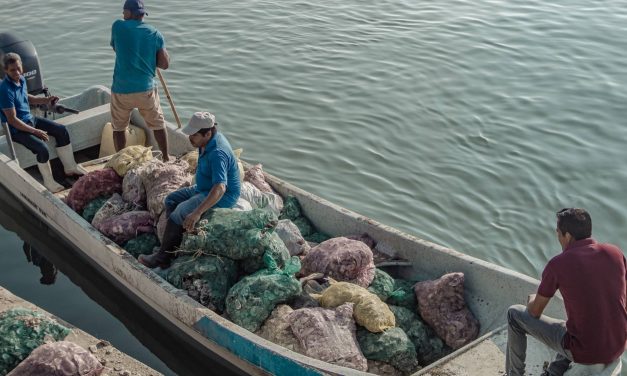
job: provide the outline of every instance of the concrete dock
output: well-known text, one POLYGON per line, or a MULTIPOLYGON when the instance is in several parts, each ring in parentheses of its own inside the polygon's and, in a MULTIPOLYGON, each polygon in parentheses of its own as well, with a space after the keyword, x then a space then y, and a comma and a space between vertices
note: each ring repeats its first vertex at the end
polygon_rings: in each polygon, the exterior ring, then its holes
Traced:
POLYGON ((0 286, 0 312, 15 308, 24 308, 37 311, 53 319, 62 325, 71 329, 71 333, 63 340, 72 342, 91 352, 103 365, 105 369, 102 375, 111 376, 129 376, 133 375, 150 376, 158 376, 162 374, 113 347, 109 342, 94 337, 78 328, 75 327, 43 310, 35 305, 16 296, 6 289, 0 286))

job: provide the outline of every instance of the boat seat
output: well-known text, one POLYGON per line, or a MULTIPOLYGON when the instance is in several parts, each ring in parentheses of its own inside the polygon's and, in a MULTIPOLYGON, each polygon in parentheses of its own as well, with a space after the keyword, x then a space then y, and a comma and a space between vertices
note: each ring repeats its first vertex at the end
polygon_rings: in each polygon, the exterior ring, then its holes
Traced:
MULTIPOLYGON (((111 121, 110 108, 110 104, 105 104, 81 112, 78 114, 69 115, 56 120, 59 124, 65 125, 69 133, 72 144, 73 150, 77 151, 92 147, 100 144, 102 131, 106 123, 111 121)), ((35 154, 20 144, 11 142, 9 133, 7 136, 8 129, 3 131, 4 137, 0 138, 0 151, 11 157, 15 156, 23 169, 33 166, 37 163, 35 154), (14 154, 11 153, 11 143, 13 145, 14 154)), ((55 145, 56 142, 52 136, 47 142, 50 153, 50 160, 57 157, 55 145)))

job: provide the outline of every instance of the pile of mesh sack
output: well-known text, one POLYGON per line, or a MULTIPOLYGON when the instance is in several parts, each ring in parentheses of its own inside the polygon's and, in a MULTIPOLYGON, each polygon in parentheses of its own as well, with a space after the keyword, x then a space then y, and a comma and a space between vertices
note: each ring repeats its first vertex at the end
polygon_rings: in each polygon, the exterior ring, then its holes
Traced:
MULTIPOLYGON (((463 301, 463 273, 444 275, 439 281, 413 281, 395 278, 375 266, 376 241, 366 233, 331 238, 317 230, 303 212, 298 200, 292 196, 282 198, 267 182, 261 164, 250 167, 243 175, 242 193, 237 206, 231 209, 220 208, 208 210, 197 223, 193 231, 185 232, 170 268, 156 272, 167 281, 203 305, 251 332, 298 353, 338 365, 385 375, 408 375, 477 338, 479 329, 478 323, 463 301)), ((83 210, 83 217, 134 256, 151 253, 158 246, 166 221, 164 199, 171 192, 189 184, 198 159, 197 152, 190 152, 171 164, 148 158, 140 163, 131 163, 129 158, 118 158, 121 162, 101 176, 114 182, 115 189, 99 189, 97 194, 77 194, 73 202, 83 210), (121 226, 117 220, 125 216, 142 218, 132 226, 121 226), (124 172, 123 181, 115 171, 124 172)))
POLYGON ((36 311, 22 308, 15 308, 0 313, 0 375, 5 375, 18 365, 22 361, 30 355, 33 350, 48 341, 59 341, 63 339, 70 333, 70 329, 59 324, 55 321, 36 311))

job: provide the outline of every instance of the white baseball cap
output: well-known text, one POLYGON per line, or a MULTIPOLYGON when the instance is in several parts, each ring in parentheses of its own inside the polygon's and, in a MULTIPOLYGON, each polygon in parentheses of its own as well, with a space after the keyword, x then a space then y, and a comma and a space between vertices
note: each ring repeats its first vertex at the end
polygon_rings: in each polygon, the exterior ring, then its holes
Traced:
POLYGON ((190 119, 187 125, 182 128, 181 132, 187 135, 191 135, 198 132, 202 129, 209 128, 213 128, 217 123, 215 117, 212 113, 206 112, 196 112, 190 119))

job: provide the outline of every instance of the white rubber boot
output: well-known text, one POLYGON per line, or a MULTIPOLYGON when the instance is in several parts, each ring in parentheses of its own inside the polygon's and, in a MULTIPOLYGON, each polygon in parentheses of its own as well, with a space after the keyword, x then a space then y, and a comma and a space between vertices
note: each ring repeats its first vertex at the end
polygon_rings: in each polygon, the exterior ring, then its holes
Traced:
POLYGON ((62 185, 56 182, 53 177, 49 161, 45 163, 38 163, 38 168, 43 179, 43 185, 50 191, 54 193, 59 192, 65 189, 62 185))
POLYGON ((56 147, 57 154, 63 165, 65 174, 68 175, 82 176, 89 172, 76 163, 74 157, 71 143, 67 145, 62 147, 56 147))

